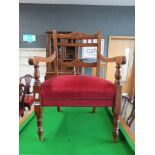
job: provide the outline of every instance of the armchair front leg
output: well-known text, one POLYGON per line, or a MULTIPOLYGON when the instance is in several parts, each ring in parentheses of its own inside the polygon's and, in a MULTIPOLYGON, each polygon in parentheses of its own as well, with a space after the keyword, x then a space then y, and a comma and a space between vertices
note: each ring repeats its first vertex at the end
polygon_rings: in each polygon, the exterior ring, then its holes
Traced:
POLYGON ((118 119, 120 114, 121 108, 121 102, 122 90, 122 86, 120 81, 121 77, 121 73, 120 71, 121 65, 118 63, 116 63, 116 67, 115 78, 116 94, 114 104, 112 109, 113 115, 113 133, 112 131, 114 143, 116 143, 118 139, 119 131, 119 119, 118 119))
POLYGON ((119 132, 119 120, 118 120, 121 108, 121 102, 122 92, 121 75, 121 71, 120 69, 122 64, 123 66, 126 62, 126 57, 124 56, 120 56, 109 58, 105 57, 100 54, 100 58, 102 61, 109 62, 115 62, 116 64, 115 81, 116 90, 116 94, 114 102, 112 109, 113 115, 113 132, 112 132, 114 143, 116 143, 118 138, 119 132))
POLYGON ((33 101, 35 102, 34 109, 36 115, 37 123, 38 130, 39 140, 41 141, 43 140, 43 136, 42 121, 42 108, 40 102, 41 102, 40 91, 40 87, 41 83, 39 79, 40 78, 39 63, 40 62, 51 62, 55 60, 57 56, 57 53, 55 49, 54 52, 51 56, 46 58, 44 57, 35 56, 30 58, 29 59, 28 61, 30 65, 34 65, 34 79, 35 79, 33 87, 33 96, 35 100, 33 101))
POLYGON ((43 136, 42 121, 42 108, 40 102, 41 101, 40 94, 40 87, 41 83, 39 79, 40 77, 39 66, 40 65, 36 64, 34 66, 34 80, 35 78, 33 89, 33 95, 35 100, 34 109, 37 121, 37 125, 38 131, 39 140, 41 141, 43 140, 43 136))
POLYGON ((42 122, 42 109, 41 105, 37 104, 34 105, 34 110, 36 115, 37 121, 38 132, 39 140, 42 141, 43 139, 43 135, 42 122))

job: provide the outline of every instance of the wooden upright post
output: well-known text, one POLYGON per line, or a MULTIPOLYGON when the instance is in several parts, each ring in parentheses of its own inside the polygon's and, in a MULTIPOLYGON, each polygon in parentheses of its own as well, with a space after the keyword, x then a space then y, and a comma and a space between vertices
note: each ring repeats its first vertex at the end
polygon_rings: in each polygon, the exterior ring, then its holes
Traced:
POLYGON ((39 79, 40 77, 39 64, 35 64, 34 67, 34 80, 35 78, 34 85, 36 86, 40 85, 40 80, 39 79))
POLYGON ((120 72, 121 65, 118 63, 116 63, 116 67, 115 78, 116 94, 114 103, 112 111, 113 113, 113 136, 114 142, 115 144, 118 138, 119 132, 119 122, 118 118, 121 110, 121 103, 122 89, 121 80, 120 82, 121 78, 121 70, 120 72))
POLYGON ((35 100, 34 109, 36 116, 37 122, 38 132, 39 140, 41 141, 43 140, 43 136, 42 121, 42 108, 40 104, 40 85, 41 83, 39 79, 40 77, 39 66, 38 64, 34 64, 34 77, 35 79, 33 89, 33 95, 35 100))

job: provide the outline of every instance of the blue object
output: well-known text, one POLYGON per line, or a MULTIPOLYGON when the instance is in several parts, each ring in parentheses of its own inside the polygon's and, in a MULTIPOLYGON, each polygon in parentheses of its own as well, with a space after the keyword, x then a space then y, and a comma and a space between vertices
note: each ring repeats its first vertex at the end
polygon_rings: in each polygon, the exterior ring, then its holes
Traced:
POLYGON ((36 42, 36 35, 34 34, 23 34, 23 41, 30 43, 35 42, 36 42))

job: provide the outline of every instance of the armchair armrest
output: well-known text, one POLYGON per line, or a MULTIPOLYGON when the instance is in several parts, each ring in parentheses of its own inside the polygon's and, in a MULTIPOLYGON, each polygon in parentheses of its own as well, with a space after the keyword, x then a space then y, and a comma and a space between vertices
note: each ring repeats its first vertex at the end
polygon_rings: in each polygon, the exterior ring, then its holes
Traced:
POLYGON ((35 65, 39 63, 40 62, 50 62, 54 61, 54 60, 56 57, 56 49, 53 54, 51 56, 47 57, 48 58, 38 56, 30 57, 28 61, 30 65, 35 65))
POLYGON ((124 56, 118 56, 116 57, 108 58, 104 56, 103 57, 100 53, 100 58, 102 61, 109 62, 115 62, 121 65, 122 63, 122 65, 126 63, 126 57, 124 56))

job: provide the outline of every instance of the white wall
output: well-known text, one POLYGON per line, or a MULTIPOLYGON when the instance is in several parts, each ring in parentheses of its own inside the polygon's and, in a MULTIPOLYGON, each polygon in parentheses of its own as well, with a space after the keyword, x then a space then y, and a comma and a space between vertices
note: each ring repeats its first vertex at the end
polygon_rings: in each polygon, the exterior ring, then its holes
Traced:
MULTIPOLYGON (((44 48, 20 48, 19 51, 19 77, 24 76, 26 74, 31 74, 33 77, 34 73, 34 69, 33 65, 29 65, 28 62, 29 57, 36 56, 41 56, 46 57, 46 49, 44 48)), ((42 63, 38 64, 40 65, 40 80, 43 81, 44 79, 45 74, 46 70, 46 63, 42 63)))

